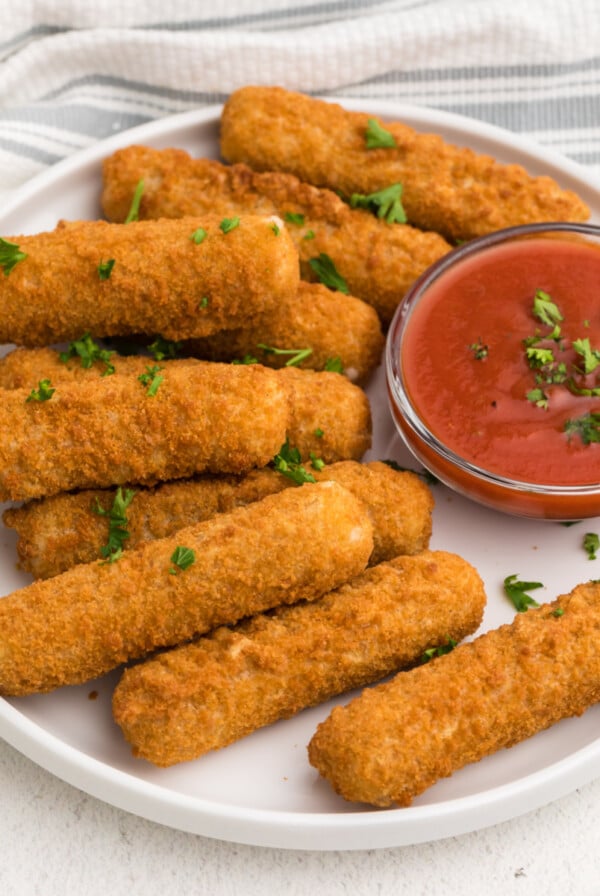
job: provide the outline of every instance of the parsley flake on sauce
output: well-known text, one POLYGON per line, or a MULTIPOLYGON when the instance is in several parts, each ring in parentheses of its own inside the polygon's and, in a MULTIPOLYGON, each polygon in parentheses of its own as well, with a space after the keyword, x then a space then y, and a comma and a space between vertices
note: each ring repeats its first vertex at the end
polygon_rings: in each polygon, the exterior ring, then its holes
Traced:
POLYGON ((542 323, 553 327, 564 319, 557 306, 552 300, 548 293, 540 289, 537 289, 533 301, 533 313, 542 323))
POLYGON ((396 148, 397 144, 393 135, 378 122, 374 119, 368 119, 367 128, 365 132, 366 149, 389 148, 396 148))
POLYGON ((330 288, 341 292, 345 294, 349 294, 349 289, 347 283, 337 270, 330 256, 325 253, 321 253, 318 257, 309 260, 309 264, 321 283, 330 288))
POLYGON ((570 419, 564 424, 564 430, 569 440, 575 435, 579 436, 585 445, 600 442, 600 413, 591 412, 578 418, 570 419))
POLYGON ((34 401, 39 402, 44 402, 49 400, 55 392, 55 388, 51 387, 51 383, 49 379, 43 379, 39 381, 37 389, 32 389, 28 397, 26 398, 26 402, 30 402, 34 401))
POLYGON ((509 598, 518 612, 524 612, 531 606, 536 607, 540 605, 526 592, 544 587, 542 583, 533 581, 518 581, 518 574, 514 574, 506 577, 503 583, 505 593, 509 598))
POLYGON ((108 517, 109 527, 107 544, 100 548, 100 552, 107 562, 112 563, 120 558, 125 540, 131 536, 127 529, 128 523, 126 512, 131 503, 136 492, 131 489, 123 489, 119 485, 110 509, 103 508, 97 497, 91 509, 95 514, 108 517))
POLYGON ((175 575, 189 568, 195 561, 195 552, 190 548, 182 546, 177 546, 170 559, 173 566, 169 569, 170 574, 175 575))
POLYGON ((20 250, 18 245, 0 237, 0 266, 3 269, 5 276, 8 276, 17 263, 27 258, 27 254, 20 250))
POLYGON ((355 193, 350 197, 350 204, 352 208, 363 208, 373 212, 380 218, 391 224, 396 223, 404 224, 407 220, 406 214, 401 201, 403 186, 399 183, 395 183, 379 191, 367 195, 355 193))
POLYGON ((137 183, 129 210, 124 222, 126 224, 139 220, 139 213, 140 205, 144 189, 144 180, 140 179, 137 183))

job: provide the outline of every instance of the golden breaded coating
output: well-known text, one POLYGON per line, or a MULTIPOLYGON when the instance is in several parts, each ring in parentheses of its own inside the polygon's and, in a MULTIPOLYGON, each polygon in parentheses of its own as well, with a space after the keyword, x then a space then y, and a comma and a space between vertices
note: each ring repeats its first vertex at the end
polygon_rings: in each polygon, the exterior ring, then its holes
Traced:
POLYGON ((267 366, 284 367, 293 357, 291 350, 311 349, 306 358, 293 366, 306 369, 323 370, 330 361, 339 361, 344 374, 353 382, 364 383, 380 363, 384 344, 384 339, 377 313, 370 305, 352 296, 332 292, 321 284, 301 282, 296 297, 280 303, 277 310, 257 320, 255 324, 234 330, 223 331, 202 339, 188 340, 181 351, 212 361, 229 361, 250 356, 267 366), (280 354, 260 346, 288 351, 280 354))
MULTIPOLYGON (((184 477, 199 472, 239 472, 268 464, 279 450, 289 431, 290 412, 289 391, 281 373, 258 365, 182 364, 173 362, 155 375, 161 379, 154 392, 155 376, 149 373, 149 381, 141 382, 136 374, 109 376, 87 376, 85 381, 58 384, 48 401, 30 400, 27 389, 3 390, 0 412, 0 500, 26 500, 67 490, 184 477)), ((332 374, 352 388, 364 393, 340 375, 332 374)))
POLYGON ((283 223, 256 216, 241 216, 239 223, 224 233, 222 216, 208 215, 196 218, 111 224, 104 221, 86 221, 59 227, 50 232, 8 238, 24 255, 0 281, 0 342, 39 346, 77 339, 87 330, 97 337, 147 332, 158 333, 171 340, 204 336, 226 328, 237 327, 276 306, 280 298, 296 295, 299 279, 297 251, 283 223))
POLYGON ((582 221, 589 217, 589 208, 575 193, 563 189, 550 177, 531 177, 522 166, 500 164, 490 157, 445 142, 440 136, 420 133, 404 124, 384 122, 382 127, 394 137, 395 147, 367 149, 366 134, 370 120, 380 121, 369 114, 345 110, 341 106, 277 87, 248 86, 233 92, 224 107, 221 122, 221 153, 228 162, 244 163, 260 171, 285 171, 320 187, 326 187, 350 198, 353 194, 369 195, 396 183, 403 184, 403 203, 409 223, 426 230, 437 231, 451 241, 466 240, 509 226, 542 221, 582 221))
MULTIPOLYGON (((99 558, 109 536, 110 520, 96 511, 98 505, 108 512, 114 504, 116 489, 63 493, 5 510, 3 522, 18 533, 17 551, 21 568, 37 578, 50 578, 79 563, 86 563, 99 558)), ((135 548, 147 541, 168 536, 182 528, 250 503, 294 485, 294 480, 270 468, 252 471, 244 476, 207 476, 165 483, 149 489, 137 488, 126 514, 126 529, 128 536, 123 545, 124 549, 135 548)), ((375 564, 402 554, 414 554, 428 547, 432 525, 433 498, 429 489, 416 474, 406 471, 399 472, 380 462, 361 464, 354 461, 344 461, 325 466, 320 472, 307 465, 307 471, 318 481, 334 481, 346 488, 366 504, 373 526, 374 549, 369 563, 375 564)))
POLYGON ((318 728, 309 745, 309 760, 344 798, 377 806, 406 805, 428 787, 462 767, 519 742, 565 718, 583 713, 587 707, 600 700, 600 583, 590 582, 546 605, 517 615, 512 623, 490 631, 423 666, 398 675, 391 681, 366 691, 344 707, 337 707, 318 728))
POLYGON ((104 673, 123 662, 143 656, 158 647, 173 646, 222 624, 232 624, 247 616, 281 604, 315 599, 363 571, 373 548, 372 527, 365 506, 348 491, 332 481, 284 491, 183 530, 124 554, 114 562, 81 564, 56 577, 34 583, 0 600, 0 695, 14 695, 48 691, 66 684, 80 683, 104 673))
POLYGON ((159 150, 141 146, 130 146, 116 152, 104 161, 102 204, 108 220, 124 221, 138 183, 143 179, 144 189, 140 205, 140 216, 144 218, 178 217, 214 211, 223 214, 276 214, 285 220, 300 256, 302 277, 314 281, 315 275, 309 262, 323 253, 330 257, 352 293, 375 307, 384 324, 389 323, 397 305, 413 281, 432 263, 450 250, 449 244, 437 233, 426 233, 402 224, 390 224, 368 211, 352 208, 331 190, 320 189, 284 171, 253 170, 242 164, 227 166, 215 160, 192 158, 187 152, 177 149, 159 150))
POLYGON ((135 755, 161 767, 196 758, 235 741, 251 732, 353 688, 375 681, 394 671, 418 661, 425 651, 475 632, 481 621, 485 602, 483 584, 475 569, 459 557, 443 552, 425 552, 417 556, 403 557, 376 566, 314 603, 281 608, 270 614, 260 614, 234 628, 222 627, 191 644, 170 651, 126 671, 113 694, 113 715, 135 755))

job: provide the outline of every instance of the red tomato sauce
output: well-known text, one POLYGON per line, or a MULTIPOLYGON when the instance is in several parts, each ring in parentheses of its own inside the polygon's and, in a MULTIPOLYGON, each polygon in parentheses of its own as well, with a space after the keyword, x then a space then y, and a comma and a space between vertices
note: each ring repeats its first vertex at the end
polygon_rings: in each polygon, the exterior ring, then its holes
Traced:
POLYGON ((542 236, 504 243, 462 260, 432 283, 412 311, 406 329, 400 359, 405 388, 414 407, 435 437, 464 459, 491 472, 523 482, 563 486, 583 485, 600 482, 600 442, 585 443, 580 424, 568 424, 600 411, 600 366, 587 374, 583 372, 584 356, 573 346, 588 338, 591 351, 600 350, 600 249, 581 240, 555 239, 542 236), (543 323, 533 312, 534 297, 539 289, 548 296, 562 316, 559 335, 552 324, 543 323), (542 369, 526 356, 526 344, 535 349, 549 349, 553 359, 542 369), (574 389, 598 387, 599 396, 574 394, 574 389), (564 376, 564 382, 544 382, 550 377, 560 380, 564 376))

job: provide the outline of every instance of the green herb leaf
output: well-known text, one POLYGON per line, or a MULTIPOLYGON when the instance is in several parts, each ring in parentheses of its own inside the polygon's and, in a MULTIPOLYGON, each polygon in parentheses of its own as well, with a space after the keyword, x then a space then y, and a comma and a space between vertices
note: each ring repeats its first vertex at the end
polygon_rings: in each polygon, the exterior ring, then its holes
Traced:
POLYGON ((274 469, 284 475, 293 480, 296 484, 313 483, 316 481, 314 477, 302 464, 300 451, 296 448, 290 447, 288 438, 279 451, 273 460, 274 469))
POLYGON ((195 561, 195 553, 192 549, 182 546, 177 546, 170 559, 174 566, 169 570, 170 574, 175 575, 189 568, 195 561))
POLYGON ((585 533, 583 540, 583 546, 590 560, 594 560, 597 559, 597 553, 600 546, 600 539, 597 533, 585 533))
POLYGON ((533 306, 533 313, 542 323, 553 327, 558 323, 562 321, 563 317, 560 311, 556 305, 552 300, 548 293, 540 289, 537 289, 534 297, 533 306))
POLYGON ((488 345, 484 344, 480 338, 478 341, 469 345, 469 349, 473 352, 474 358, 477 360, 482 360, 488 356, 489 350, 488 345))
POLYGON ((141 200, 144 190, 144 182, 142 178, 137 183, 129 210, 124 222, 126 224, 139 220, 139 212, 141 200))
POLYGON ((239 226, 240 222, 240 217, 236 217, 230 218, 224 218, 219 225, 220 229, 224 234, 228 233, 239 226))
POLYGON ((246 354, 242 359, 234 359, 231 363, 235 365, 239 365, 241 364, 246 365, 255 364, 259 363, 258 359, 250 354, 246 354))
POLYGON ((303 239, 304 240, 311 240, 315 238, 315 234, 314 230, 310 229, 304 234, 303 239))
POLYGON ((286 362, 285 367, 298 365, 312 354, 312 348, 295 349, 284 349, 260 343, 256 346, 268 354, 273 354, 281 356, 287 355, 291 356, 286 362))
POLYGON ((558 618, 564 615, 564 609, 559 607, 553 610, 550 615, 551 615, 558 618))
POLYGON ((277 236, 280 234, 280 229, 279 225, 275 222, 271 223, 271 228, 274 234, 277 236))
POLYGON ((147 366, 146 371, 138 376, 138 380, 147 388, 147 395, 152 396, 156 395, 159 387, 165 378, 159 374, 164 368, 158 365, 152 366, 147 366))
POLYGON ((38 384, 38 389, 32 389, 29 395, 26 399, 26 402, 33 402, 31 401, 43 402, 48 401, 56 391, 52 386, 49 379, 41 379, 38 384))
POLYGON ((5 276, 8 276, 17 263, 27 258, 27 254, 21 251, 18 245, 0 237, 0 266, 3 269, 5 276))
POLYGON ((321 471, 325 467, 325 463, 322 458, 318 457, 315 453, 311 451, 310 454, 311 464, 312 468, 317 471, 321 471))
POLYGON ((600 413, 591 412, 578 418, 567 420, 564 425, 564 430, 569 440, 576 435, 580 437, 582 441, 585 445, 600 442, 600 413))
POLYGON ((82 367, 89 370, 96 361, 102 361, 106 366, 102 374, 103 376, 115 373, 115 368, 110 360, 116 351, 101 348, 93 339, 87 331, 82 337, 69 343, 67 350, 59 354, 59 358, 61 362, 66 363, 71 359, 75 357, 79 357, 82 367))
POLYGON ((118 487, 114 497, 112 505, 108 510, 103 508, 97 498, 91 508, 94 513, 108 518, 109 526, 108 541, 100 550, 101 555, 110 563, 115 562, 121 556, 125 540, 131 536, 127 529, 128 523, 126 512, 136 494, 135 490, 125 489, 124 493, 122 487, 118 487))
POLYGON ((160 361, 166 359, 172 359, 176 358, 183 344, 181 341, 174 341, 166 339, 159 335, 148 347, 149 352, 151 353, 155 360, 160 361))
POLYGON ((504 578, 504 590, 518 612, 523 612, 527 610, 530 605, 536 607, 540 605, 529 595, 525 592, 544 587, 540 582, 529 581, 519 582, 517 573, 504 578))
POLYGON ((573 349, 583 358, 583 370, 586 375, 592 372, 600 365, 600 351, 591 348, 589 337, 573 340, 572 345, 573 349))
POLYGON ((428 662, 432 659, 449 653, 457 646, 457 642, 453 638, 448 638, 447 643, 425 650, 421 657, 421 663, 423 664, 428 662))
POLYGON ((547 394, 540 388, 536 388, 529 391, 526 396, 528 400, 537 406, 542 408, 547 409, 549 401, 547 394))
POLYGON ((383 219, 389 223, 406 223, 407 219, 401 200, 403 189, 402 184, 397 183, 369 195, 357 194, 352 194, 350 201, 351 207, 355 208, 359 207, 367 209, 375 213, 379 219, 383 219))
POLYGON ((104 262, 100 262, 98 266, 98 271, 99 279, 104 281, 109 279, 111 275, 115 263, 115 259, 110 259, 104 262))
POLYGON ((344 371, 342 359, 338 356, 326 358, 324 370, 330 372, 334 372, 342 374, 344 371))
POLYGON ((387 148, 397 148, 395 137, 379 123, 374 119, 369 119, 365 135, 366 149, 387 148))
POLYGON ((298 213, 286 212, 284 215, 285 220, 290 223, 294 224, 298 226, 303 226, 305 222, 305 215, 298 213))
POLYGON ((309 264, 321 283, 332 289, 339 291, 345 294, 349 294, 349 289, 345 280, 338 272, 330 256, 322 252, 318 257, 309 260, 309 264))
POLYGON ((200 227, 193 231, 190 235, 190 239, 197 245, 201 244, 207 236, 207 231, 201 227, 200 227))

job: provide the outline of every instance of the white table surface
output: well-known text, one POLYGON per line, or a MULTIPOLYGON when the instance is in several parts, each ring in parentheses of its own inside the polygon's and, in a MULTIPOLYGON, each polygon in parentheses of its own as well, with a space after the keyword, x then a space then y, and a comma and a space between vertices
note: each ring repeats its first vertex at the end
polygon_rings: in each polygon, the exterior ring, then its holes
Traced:
POLYGON ((275 896, 361 894, 493 896, 599 896, 600 884, 600 779, 549 805, 508 822, 454 838, 412 846, 378 850, 339 852, 277 850, 222 842, 169 829, 118 810, 67 785, 0 741, 0 896, 137 896, 207 894, 218 896, 267 894, 275 896))

